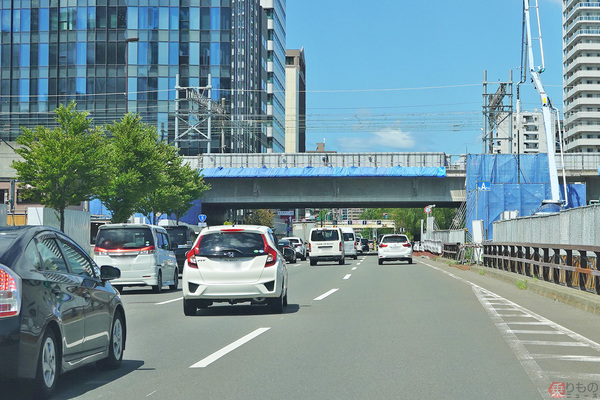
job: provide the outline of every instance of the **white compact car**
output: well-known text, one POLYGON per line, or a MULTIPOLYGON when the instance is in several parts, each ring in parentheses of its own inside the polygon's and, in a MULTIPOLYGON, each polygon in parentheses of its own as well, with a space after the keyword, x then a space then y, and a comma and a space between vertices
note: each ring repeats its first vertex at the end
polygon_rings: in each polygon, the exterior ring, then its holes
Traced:
POLYGON ((412 257, 413 253, 412 246, 407 236, 402 234, 389 234, 383 236, 378 246, 378 261, 380 266, 385 261, 406 260, 410 264, 412 264, 412 257))
POLYGON ((299 258, 303 261, 305 261, 307 257, 307 250, 304 242, 301 238, 297 237, 286 237, 282 239, 284 239, 289 240, 294 247, 295 250, 298 258, 299 258))
POLYGON ((99 265, 110 265, 119 268, 121 272, 121 277, 110 282, 121 292, 124 286, 151 286, 154 292, 159 293, 166 284, 172 290, 176 290, 178 286, 178 276, 179 272, 174 251, 177 245, 171 243, 165 228, 153 225, 122 223, 102 225, 98 231, 94 253, 94 261, 99 265))
POLYGON ((217 302, 224 302, 232 304, 247 302, 255 304, 267 304, 274 313, 282 313, 287 303, 287 270, 284 258, 278 249, 271 229, 264 226, 242 225, 223 225, 203 229, 188 254, 183 271, 183 309, 186 316, 195 315, 198 308, 206 308, 217 302))

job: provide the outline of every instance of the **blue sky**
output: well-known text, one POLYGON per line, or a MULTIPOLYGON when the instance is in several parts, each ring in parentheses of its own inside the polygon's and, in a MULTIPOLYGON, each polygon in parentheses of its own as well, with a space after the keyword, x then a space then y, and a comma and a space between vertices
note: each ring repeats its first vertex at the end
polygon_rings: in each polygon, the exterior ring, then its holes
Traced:
MULTIPOLYGON (((517 0, 433 0, 425 1, 375 0, 370 2, 355 0, 287 0, 287 49, 304 47, 307 66, 307 150, 314 150, 317 142, 326 141, 326 149, 341 152, 391 151, 396 152, 444 152, 451 154, 481 153, 483 71, 488 70, 488 82, 507 81, 512 69, 514 82, 519 81, 521 49, 522 2, 517 0)), ((539 0, 546 69, 542 76, 542 81, 554 105, 562 111, 562 12, 560 0, 539 0)), ((540 100, 529 80, 520 88, 525 110, 540 109, 540 100)), ((541 63, 538 51, 535 62, 541 63)))

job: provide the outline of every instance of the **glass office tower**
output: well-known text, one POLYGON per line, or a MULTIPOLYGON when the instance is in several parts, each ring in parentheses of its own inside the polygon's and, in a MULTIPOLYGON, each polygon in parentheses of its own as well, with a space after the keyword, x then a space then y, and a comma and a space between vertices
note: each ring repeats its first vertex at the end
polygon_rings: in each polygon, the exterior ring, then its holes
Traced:
MULTIPOLYGON (((16 139, 20 132, 19 126, 54 125, 54 109, 75 99, 80 110, 88 110, 97 125, 120 119, 127 111, 138 112, 145 122, 155 126, 162 137, 171 141, 175 139, 175 87, 177 74, 181 87, 207 87, 210 74, 212 90, 211 97, 226 112, 213 120, 212 152, 253 152, 280 151, 283 147, 283 127, 280 136, 274 127, 283 126, 283 117, 268 114, 270 98, 267 92, 269 80, 274 78, 268 70, 270 52, 268 43, 273 39, 285 44, 285 4, 283 0, 266 1, 259 0, 1 0, 0 85, 0 135, 7 141, 16 139), (269 29, 269 21, 276 13, 278 20, 278 29, 269 29)), ((182 154, 193 155, 206 152, 208 143, 199 135, 189 134, 179 143, 182 154)), ((192 107, 181 101, 179 106, 183 113, 192 107)))

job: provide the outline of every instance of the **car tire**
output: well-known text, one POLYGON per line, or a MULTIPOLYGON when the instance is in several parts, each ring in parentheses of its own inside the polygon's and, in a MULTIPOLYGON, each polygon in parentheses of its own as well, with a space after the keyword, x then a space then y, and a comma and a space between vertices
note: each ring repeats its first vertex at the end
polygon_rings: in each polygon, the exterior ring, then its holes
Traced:
POLYGON ((408 264, 413 264, 413 262, 412 258, 409 258, 408 260, 408 264))
POLYGON ((301 257, 302 262, 303 261, 306 261, 307 257, 305 256, 301 257))
POLYGON ((283 305, 285 308, 288 304, 288 297, 287 288, 285 294, 283 301, 283 305))
POLYGON ((58 378, 60 374, 60 367, 61 363, 60 358, 60 352, 57 343, 55 334, 51 329, 47 329, 43 337, 37 364, 37 371, 35 379, 35 398, 40 398, 44 399, 48 397, 54 392, 58 378))
POLYGON ((379 265, 383 265, 383 260, 381 259, 379 259, 378 262, 379 265))
POLYGON ((284 294, 282 289, 282 292, 280 296, 276 298, 271 298, 267 299, 267 303, 272 313, 280 314, 283 313, 284 303, 284 294))
POLYGON ((173 285, 169 285, 169 289, 173 291, 178 290, 179 276, 178 268, 175 268, 174 277, 174 281, 173 285))
POLYGON ((342 257, 339 261, 339 265, 344 265, 345 263, 345 258, 342 257))
POLYGON ((111 334, 108 352, 108 357, 98 362, 98 364, 101 368, 108 369, 115 369, 121 366, 123 357, 124 343, 126 335, 125 330, 124 319, 120 311, 116 311, 111 328, 111 334))
POLYGON ((317 262, 316 260, 312 260, 311 258, 310 263, 311 264, 309 265, 314 266, 318 263, 317 262))
POLYGON ((358 260, 356 259, 358 258, 356 254, 354 257, 353 255, 353 259, 356 260, 358 260))
POLYGON ((162 277, 162 273, 160 270, 158 273, 157 281, 157 285, 152 286, 152 289, 154 293, 161 293, 162 291, 163 284, 162 277))
POLYGON ((192 316, 196 315, 197 311, 197 306, 196 302, 192 300, 188 300, 184 298, 183 301, 183 307, 184 315, 187 316, 192 316))

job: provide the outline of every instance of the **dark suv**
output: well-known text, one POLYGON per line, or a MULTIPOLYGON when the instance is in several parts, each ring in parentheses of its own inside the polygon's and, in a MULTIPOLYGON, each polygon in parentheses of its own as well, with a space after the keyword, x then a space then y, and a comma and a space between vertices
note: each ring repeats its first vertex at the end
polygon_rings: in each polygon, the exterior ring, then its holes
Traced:
POLYGON ((187 253, 191 248, 197 236, 193 229, 185 225, 180 225, 176 226, 164 226, 169 236, 171 243, 179 245, 174 250, 180 273, 182 273, 187 253))
POLYGON ((121 272, 113 266, 98 267, 86 252, 72 240, 61 232, 45 226, 0 227, 0 377, 33 379, 37 398, 47 397, 54 391, 58 377, 62 373, 98 361, 108 367, 117 367, 121 364, 126 341, 126 323, 124 309, 118 293, 107 280, 119 278, 121 272))

